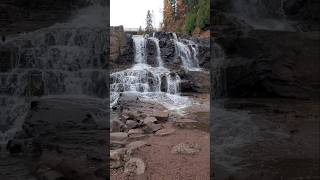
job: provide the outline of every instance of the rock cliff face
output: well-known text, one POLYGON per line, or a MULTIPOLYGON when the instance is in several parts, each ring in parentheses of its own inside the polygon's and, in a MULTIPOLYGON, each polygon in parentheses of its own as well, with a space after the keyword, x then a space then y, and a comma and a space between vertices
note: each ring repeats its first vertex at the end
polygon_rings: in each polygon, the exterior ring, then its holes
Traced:
MULTIPOLYGON (((181 85, 181 92, 185 93, 209 91, 209 80, 208 74, 200 71, 195 72, 187 71, 183 68, 183 65, 181 57, 179 57, 174 34, 170 32, 155 32, 154 37, 158 39, 160 51, 161 58, 164 66, 174 72, 179 74, 182 78, 181 85)), ((111 71, 117 71, 125 69, 129 67, 133 66, 135 53, 134 50, 135 49, 131 34, 124 33, 123 27, 119 27, 111 27, 110 55, 111 57, 110 61, 111 71)), ((199 62, 199 66, 205 70, 208 71, 210 67, 210 44, 209 39, 201 38, 203 39, 195 38, 190 39, 197 44, 197 58, 199 62)), ((146 58, 147 64, 153 67, 159 66, 158 62, 156 61, 157 57, 157 46, 154 40, 147 38, 145 48, 146 46, 146 58)), ((153 35, 150 35, 151 38, 153 35)))
POLYGON ((317 18, 316 14, 311 8, 319 4, 315 1, 282 1, 282 4, 274 1, 251 1, 247 4, 238 4, 241 2, 234 0, 232 1, 219 1, 213 2, 216 8, 214 10, 215 15, 212 19, 212 27, 214 42, 213 51, 217 53, 217 46, 220 46, 220 54, 224 53, 223 60, 216 57, 212 57, 213 93, 215 97, 227 96, 232 97, 283 97, 306 98, 318 98, 320 81, 319 70, 319 53, 317 49, 319 44, 319 31, 309 32, 317 29, 315 21, 317 18), (255 21, 274 20, 282 19, 278 23, 284 26, 275 26, 271 23, 262 26, 252 23, 253 21, 242 18, 249 13, 256 13, 255 21), (253 3, 264 10, 260 11, 251 12, 253 3), (306 9, 311 9, 307 13, 313 18, 306 20, 306 9), (289 11, 289 4, 291 8, 295 8, 294 12, 289 11), (294 15, 286 16, 290 13, 294 13, 294 15), (284 12, 279 14, 279 9, 284 12), (288 22, 294 20, 294 23, 288 22))
POLYGON ((119 26, 117 27, 111 27, 110 32, 110 66, 114 68, 119 68, 119 66, 124 66, 123 68, 127 67, 129 65, 133 64, 134 57, 133 42, 131 37, 124 32, 123 26, 119 26))

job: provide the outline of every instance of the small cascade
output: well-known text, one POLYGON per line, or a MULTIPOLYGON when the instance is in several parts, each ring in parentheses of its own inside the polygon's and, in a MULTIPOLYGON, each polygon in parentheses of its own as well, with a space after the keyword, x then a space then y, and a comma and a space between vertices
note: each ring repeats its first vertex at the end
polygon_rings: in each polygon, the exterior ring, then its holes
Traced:
POLYGON ((197 45, 193 42, 189 40, 182 39, 181 41, 174 40, 177 48, 177 52, 182 61, 183 65, 183 66, 186 70, 193 71, 200 71, 201 69, 199 65, 199 61, 197 57, 198 52, 197 48, 198 49, 197 45))
POLYGON ((169 107, 175 108, 179 108, 188 104, 187 99, 179 96, 179 89, 180 79, 179 75, 173 72, 163 66, 159 44, 159 39, 152 37, 148 39, 152 40, 156 44, 156 48, 157 54, 156 59, 158 63, 159 67, 152 67, 146 63, 146 39, 142 36, 137 35, 132 37, 133 39, 135 51, 135 64, 131 68, 116 72, 111 74, 110 81, 110 91, 111 96, 110 101, 110 106, 112 107, 116 105, 121 93, 133 93, 147 100, 154 100, 163 104, 164 105, 173 105, 169 107))
POLYGON ((162 61, 160 47, 159 43, 159 39, 153 37, 148 39, 152 40, 156 45, 157 54, 156 58, 157 62, 160 67, 163 67, 163 62, 162 61))
POLYGON ((171 94, 175 94, 179 93, 179 84, 181 80, 180 77, 176 74, 173 76, 169 76, 165 77, 168 79, 166 79, 168 84, 167 93, 171 94))
POLYGON ((136 52, 135 53, 135 62, 138 63, 145 63, 146 61, 146 41, 147 43, 146 39, 142 36, 134 36, 133 39, 136 52))
POLYGON ((177 37, 176 33, 172 33, 173 37, 174 40, 177 41, 178 41, 178 37, 177 37))

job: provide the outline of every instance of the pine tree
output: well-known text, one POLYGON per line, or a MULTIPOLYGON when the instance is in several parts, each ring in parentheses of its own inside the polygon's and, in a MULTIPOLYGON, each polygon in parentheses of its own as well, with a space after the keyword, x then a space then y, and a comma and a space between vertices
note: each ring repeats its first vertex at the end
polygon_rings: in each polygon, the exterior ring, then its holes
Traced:
POLYGON ((145 29, 146 33, 152 33, 154 31, 153 26, 153 18, 152 14, 150 10, 147 11, 146 22, 146 27, 145 29))
POLYGON ((139 26, 138 34, 141 34, 139 35, 143 34, 143 31, 141 26, 139 26))

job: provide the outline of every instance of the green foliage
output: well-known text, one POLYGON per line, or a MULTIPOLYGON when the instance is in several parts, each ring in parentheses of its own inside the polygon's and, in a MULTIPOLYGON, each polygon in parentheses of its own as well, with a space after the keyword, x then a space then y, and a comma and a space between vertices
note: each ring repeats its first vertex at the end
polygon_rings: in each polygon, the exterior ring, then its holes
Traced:
POLYGON ((197 14, 195 13, 188 13, 186 20, 185 28, 186 32, 190 35, 194 30, 196 26, 197 16, 197 14))
POLYGON ((185 30, 189 35, 193 32, 196 27, 198 27, 202 30, 204 30, 208 28, 210 23, 210 0, 185 0, 185 2, 189 10, 189 11, 187 14, 185 30))
POLYGON ((197 5, 199 0, 184 0, 185 4, 189 7, 191 7, 191 9, 195 8, 197 5))
POLYGON ((209 26, 210 22, 210 1, 208 0, 200 0, 199 3, 199 8, 197 14, 198 18, 197 16, 197 24, 201 30, 203 30, 209 26))

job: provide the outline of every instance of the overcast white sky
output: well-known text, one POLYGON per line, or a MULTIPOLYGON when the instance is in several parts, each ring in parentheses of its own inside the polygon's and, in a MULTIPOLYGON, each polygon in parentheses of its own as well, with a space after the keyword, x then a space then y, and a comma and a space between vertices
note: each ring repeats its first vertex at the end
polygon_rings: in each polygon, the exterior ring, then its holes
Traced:
POLYGON ((110 22, 111 26, 123 25, 126 28, 139 28, 139 26, 145 27, 146 26, 145 22, 147 11, 148 10, 154 11, 153 12, 154 16, 153 21, 154 19, 153 26, 158 28, 159 24, 162 20, 163 2, 163 0, 111 0, 110 3, 110 22))

